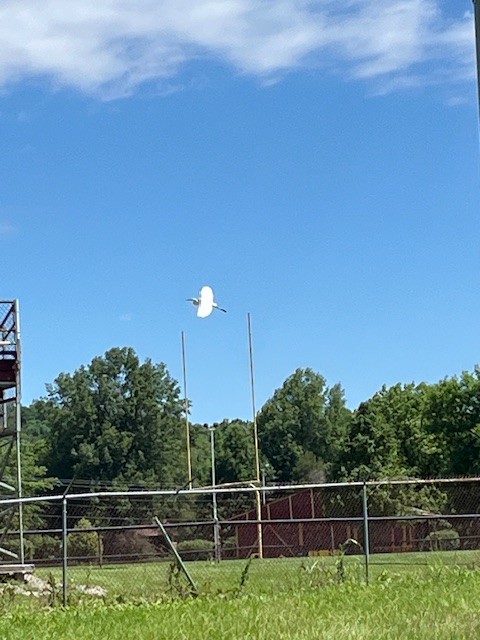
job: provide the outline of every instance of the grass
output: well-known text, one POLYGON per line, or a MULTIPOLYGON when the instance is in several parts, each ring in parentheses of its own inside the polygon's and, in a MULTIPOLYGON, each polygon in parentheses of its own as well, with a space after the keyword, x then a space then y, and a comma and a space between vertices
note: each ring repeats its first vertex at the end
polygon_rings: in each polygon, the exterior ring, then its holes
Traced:
MULTIPOLYGON (((247 594, 266 595, 303 590, 333 581, 342 568, 338 563, 342 563, 349 579, 360 583, 365 580, 364 556, 346 556, 340 561, 338 557, 256 559, 248 566, 248 575, 242 592, 247 594)), ((174 587, 170 573, 171 566, 167 561, 132 565, 118 565, 69 567, 68 578, 71 585, 85 584, 89 586, 98 585, 107 589, 109 599, 133 600, 138 598, 156 600, 174 587)), ((445 552, 390 554, 379 554, 371 556, 369 575, 373 581, 386 572, 405 572, 419 576, 435 566, 480 566, 480 553, 475 551, 451 551, 445 552)), ((214 594, 220 592, 230 592, 238 588, 246 565, 246 560, 228 560, 218 564, 208 561, 186 562, 187 568, 202 594, 214 594)), ((52 574, 57 583, 62 582, 61 569, 39 569, 36 574, 45 578, 52 574)))
POLYGON ((382 571, 369 587, 357 581, 348 580, 339 584, 329 583, 311 590, 287 591, 281 589, 276 593, 247 593, 235 596, 215 596, 170 600, 155 604, 103 606, 98 604, 39 611, 34 615, 21 609, 14 609, 0 616, 0 638, 7 640, 59 639, 64 640, 118 640, 161 640, 174 638, 178 640, 295 640, 459 640, 480 637, 480 618, 477 613, 480 594, 480 571, 466 567, 458 568, 441 564, 432 564, 421 571, 404 572, 382 571))

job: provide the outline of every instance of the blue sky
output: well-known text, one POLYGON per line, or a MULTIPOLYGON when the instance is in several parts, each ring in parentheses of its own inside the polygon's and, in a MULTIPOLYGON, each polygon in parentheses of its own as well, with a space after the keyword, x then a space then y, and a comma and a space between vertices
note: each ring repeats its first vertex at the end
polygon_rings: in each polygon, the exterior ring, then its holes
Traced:
POLYGON ((246 312, 252 313, 258 408, 297 367, 312 367, 333 384, 340 381, 352 409, 386 383, 436 381, 480 363, 479 209, 480 181, 472 6, 470 0, 346 0, 174 0, 110 0, 67 3, 62 0, 4 0, 0 8, 0 234, 3 281, 0 299, 20 298, 24 355, 24 402, 40 397, 59 372, 72 371, 113 346, 133 346, 141 357, 165 362, 173 376, 181 381, 181 330, 186 332, 189 394, 193 403, 193 420, 201 422, 251 416, 246 312), (204 284, 210 284, 228 311, 200 321, 186 301, 204 284))

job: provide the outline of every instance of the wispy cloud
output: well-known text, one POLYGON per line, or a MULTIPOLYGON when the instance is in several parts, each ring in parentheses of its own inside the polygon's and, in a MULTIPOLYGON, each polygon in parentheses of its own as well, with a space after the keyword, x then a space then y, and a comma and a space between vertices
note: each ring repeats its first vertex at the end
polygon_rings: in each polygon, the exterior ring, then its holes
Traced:
POLYGON ((3 221, 0 221, 0 236, 4 236, 8 235, 13 234, 17 231, 16 227, 12 224, 8 222, 3 221))
POLYGON ((203 59, 215 60, 241 73, 258 77, 267 82, 306 65, 340 74, 344 77, 394 83, 396 77, 436 78, 438 82, 464 82, 474 78, 474 42, 471 16, 447 17, 440 12, 440 0, 253 0, 85 0, 77 3, 60 0, 4 0, 0 6, 0 86, 7 86, 27 78, 37 77, 48 78, 54 86, 71 87, 86 93, 107 97, 127 95, 149 80, 169 85, 189 61, 203 59))
POLYGON ((122 322, 131 322, 133 319, 133 314, 131 313, 125 313, 119 316, 119 320, 122 322))

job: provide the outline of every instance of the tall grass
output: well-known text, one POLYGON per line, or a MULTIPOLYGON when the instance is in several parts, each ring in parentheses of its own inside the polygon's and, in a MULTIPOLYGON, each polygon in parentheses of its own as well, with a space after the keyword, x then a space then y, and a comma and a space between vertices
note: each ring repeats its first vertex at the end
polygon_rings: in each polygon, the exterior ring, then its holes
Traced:
MULTIPOLYGON (((338 573, 343 570, 347 579, 361 582, 365 580, 364 556, 335 556, 337 557, 254 559, 248 566, 248 575, 242 586, 242 592, 250 594, 277 594, 281 591, 292 592, 315 587, 340 577, 338 573)), ((157 600, 171 590, 170 562, 153 562, 144 564, 128 565, 85 566, 69 567, 68 580, 73 589, 75 585, 100 586, 107 590, 108 599, 134 600, 139 598, 157 600)), ((370 574, 372 580, 386 572, 417 574, 422 575, 434 566, 480 566, 480 553, 472 551, 456 552, 407 553, 399 554, 380 554, 371 557, 370 574)), ((202 594, 212 594, 236 591, 241 581, 246 565, 246 560, 228 560, 218 563, 207 561, 186 562, 188 570, 202 594)), ((52 575, 59 584, 62 580, 61 569, 38 569, 36 575, 46 578, 52 575)))
POLYGON ((450 567, 438 564, 429 566, 422 574, 382 572, 370 587, 355 580, 335 581, 335 573, 312 589, 262 593, 256 592, 167 600, 158 604, 116 605, 93 604, 31 613, 14 608, 0 617, 0 638, 7 640, 99 640, 188 640, 401 640, 469 640, 480 637, 480 617, 477 612, 480 595, 480 570, 450 567))

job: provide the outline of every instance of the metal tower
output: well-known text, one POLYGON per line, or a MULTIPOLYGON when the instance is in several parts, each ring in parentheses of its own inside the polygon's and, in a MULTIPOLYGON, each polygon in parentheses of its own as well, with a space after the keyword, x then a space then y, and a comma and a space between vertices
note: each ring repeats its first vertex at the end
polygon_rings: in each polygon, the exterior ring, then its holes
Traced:
MULTIPOLYGON (((0 497, 22 497, 22 481, 20 451, 21 412, 21 354, 19 308, 18 300, 13 301, 0 301, 0 497)), ((0 564, 14 560, 24 565, 23 517, 22 504, 12 507, 0 508, 0 564), (5 548, 6 544, 7 533, 13 529, 19 531, 19 540, 18 549, 14 551, 5 548)))

